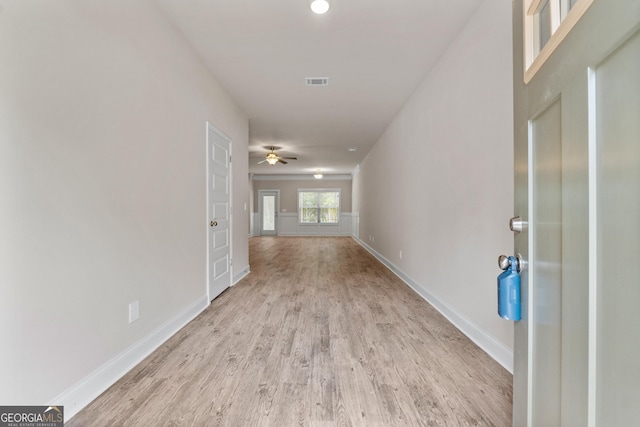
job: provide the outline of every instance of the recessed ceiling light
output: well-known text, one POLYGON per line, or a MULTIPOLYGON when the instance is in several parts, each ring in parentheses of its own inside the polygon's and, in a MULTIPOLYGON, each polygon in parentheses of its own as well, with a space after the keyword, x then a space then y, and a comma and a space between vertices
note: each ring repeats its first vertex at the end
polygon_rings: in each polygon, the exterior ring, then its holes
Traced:
POLYGON ((322 14, 326 13, 329 9, 330 5, 328 0, 312 0, 310 6, 312 11, 317 14, 322 14))
POLYGON ((358 149, 355 147, 349 147, 348 150, 350 152, 354 152, 358 149))

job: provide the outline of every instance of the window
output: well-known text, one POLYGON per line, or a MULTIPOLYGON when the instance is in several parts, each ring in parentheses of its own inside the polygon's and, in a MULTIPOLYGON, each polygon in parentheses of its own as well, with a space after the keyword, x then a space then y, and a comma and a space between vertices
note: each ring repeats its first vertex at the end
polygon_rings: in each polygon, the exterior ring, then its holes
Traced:
POLYGON ((594 0, 522 0, 524 9, 525 71, 524 81, 528 83, 545 61, 557 47, 590 6, 594 0))
POLYGON ((303 190, 298 190, 298 202, 299 224, 338 224, 340 213, 340 189, 305 189, 303 190))

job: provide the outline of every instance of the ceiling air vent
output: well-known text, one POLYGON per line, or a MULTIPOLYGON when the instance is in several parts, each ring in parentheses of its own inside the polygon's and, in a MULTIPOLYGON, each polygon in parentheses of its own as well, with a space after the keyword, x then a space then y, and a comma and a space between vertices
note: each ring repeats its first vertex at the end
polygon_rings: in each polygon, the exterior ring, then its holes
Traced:
POLYGON ((308 77, 304 80, 306 80, 306 85, 309 86, 327 86, 329 78, 327 77, 308 77))

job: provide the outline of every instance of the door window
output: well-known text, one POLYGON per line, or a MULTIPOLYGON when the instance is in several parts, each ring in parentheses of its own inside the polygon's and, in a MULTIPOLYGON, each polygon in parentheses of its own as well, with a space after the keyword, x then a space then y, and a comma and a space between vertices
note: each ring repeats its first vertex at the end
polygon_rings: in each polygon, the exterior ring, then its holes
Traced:
POLYGON ((528 83, 545 61, 557 47, 588 8, 594 0, 523 0, 525 15, 524 24, 524 32, 525 48, 524 52, 525 70, 524 81, 528 83))
POLYGON ((264 195, 262 201, 263 199, 263 208, 262 227, 263 231, 275 231, 275 195, 264 195))

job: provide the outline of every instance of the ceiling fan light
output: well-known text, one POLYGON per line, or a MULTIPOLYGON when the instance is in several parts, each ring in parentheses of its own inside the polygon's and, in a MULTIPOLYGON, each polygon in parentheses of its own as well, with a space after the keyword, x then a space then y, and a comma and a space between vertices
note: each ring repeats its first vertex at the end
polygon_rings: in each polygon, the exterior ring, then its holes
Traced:
POLYGON ((278 156, 274 153, 268 153, 266 157, 266 161, 271 165, 275 165, 278 161, 278 156))
POLYGON ((317 14, 322 14, 326 13, 329 9, 330 5, 328 0, 312 0, 310 6, 312 11, 317 14))

